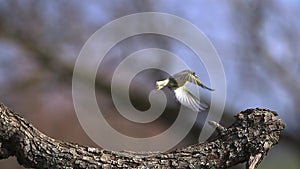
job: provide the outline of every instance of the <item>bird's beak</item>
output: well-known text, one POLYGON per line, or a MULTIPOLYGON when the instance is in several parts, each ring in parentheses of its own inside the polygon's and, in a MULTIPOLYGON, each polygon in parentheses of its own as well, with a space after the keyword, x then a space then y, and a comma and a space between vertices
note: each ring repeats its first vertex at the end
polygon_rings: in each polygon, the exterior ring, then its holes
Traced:
POLYGON ((161 90, 164 86, 157 86, 157 90, 161 90))
POLYGON ((168 84, 169 80, 167 79, 159 81, 156 82, 157 88, 157 90, 161 90, 163 88, 168 84))

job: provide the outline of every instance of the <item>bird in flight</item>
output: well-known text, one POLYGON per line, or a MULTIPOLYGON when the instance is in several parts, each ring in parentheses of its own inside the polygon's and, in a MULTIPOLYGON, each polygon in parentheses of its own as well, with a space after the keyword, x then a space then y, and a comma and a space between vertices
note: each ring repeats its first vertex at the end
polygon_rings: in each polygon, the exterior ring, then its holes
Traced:
POLYGON ((158 90, 160 90, 164 88, 164 87, 168 87, 170 90, 174 91, 176 99, 183 105, 195 111, 203 111, 207 109, 209 107, 204 103, 200 102, 200 100, 191 93, 190 93, 186 87, 186 84, 190 82, 201 87, 210 91, 214 91, 214 89, 212 89, 206 86, 200 81, 195 72, 194 72, 190 70, 184 70, 182 71, 167 78, 167 79, 156 81, 157 89, 158 90))

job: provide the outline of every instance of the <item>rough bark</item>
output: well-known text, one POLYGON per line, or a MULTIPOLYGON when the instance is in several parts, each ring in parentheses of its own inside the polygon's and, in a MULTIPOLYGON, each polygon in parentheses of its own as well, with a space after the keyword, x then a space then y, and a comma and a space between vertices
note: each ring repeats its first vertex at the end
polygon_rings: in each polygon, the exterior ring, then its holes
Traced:
POLYGON ((197 144, 168 153, 155 153, 151 152, 145 153, 123 152, 119 152, 89 147, 73 143, 56 140, 49 137, 40 132, 24 119, 4 105, 0 103, 0 158, 3 159, 11 156, 15 156, 20 164, 27 167, 42 169, 49 168, 73 168, 77 169, 86 168, 161 168, 227 168, 236 164, 246 162, 246 168, 252 169, 256 168, 272 147, 279 142, 279 136, 285 125, 282 121, 276 117, 278 113, 265 109, 249 109, 240 113, 235 116, 236 120, 230 127, 226 128, 215 122, 209 123, 216 128, 219 134, 215 138, 208 142, 197 144))

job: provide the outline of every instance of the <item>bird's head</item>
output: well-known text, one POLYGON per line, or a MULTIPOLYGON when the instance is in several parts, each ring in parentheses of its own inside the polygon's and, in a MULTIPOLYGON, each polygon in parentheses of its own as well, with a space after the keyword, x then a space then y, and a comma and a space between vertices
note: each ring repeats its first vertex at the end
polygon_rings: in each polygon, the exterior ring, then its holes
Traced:
POLYGON ((159 81, 156 81, 157 90, 160 90, 166 86, 167 86, 168 82, 169 84, 169 80, 167 77, 167 79, 159 81))

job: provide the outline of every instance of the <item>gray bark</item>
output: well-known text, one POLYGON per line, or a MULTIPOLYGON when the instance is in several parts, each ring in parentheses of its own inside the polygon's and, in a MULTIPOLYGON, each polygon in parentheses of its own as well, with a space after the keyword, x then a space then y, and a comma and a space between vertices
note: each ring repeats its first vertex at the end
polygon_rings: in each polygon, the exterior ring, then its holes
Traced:
POLYGON ((271 148, 279 142, 279 136, 285 125, 282 121, 276 117, 278 113, 265 109, 249 109, 241 112, 235 116, 235 121, 230 127, 226 128, 215 122, 209 122, 212 126, 216 127, 218 134, 214 139, 203 143, 193 145, 167 153, 149 152, 145 153, 123 152, 119 152, 95 148, 68 142, 56 140, 45 135, 39 131, 18 114, 4 105, 0 103, 0 159, 4 159, 15 155, 19 164, 27 167, 40 169, 53 168, 61 169, 70 168, 78 169, 89 168, 142 168, 140 169, 149 168, 227 168, 237 164, 246 162, 246 168, 252 169, 256 168, 271 148))

